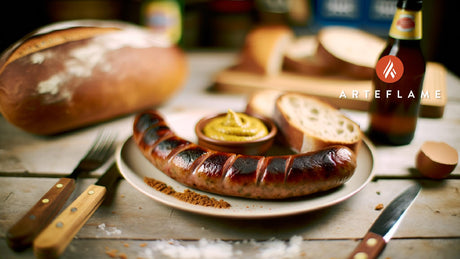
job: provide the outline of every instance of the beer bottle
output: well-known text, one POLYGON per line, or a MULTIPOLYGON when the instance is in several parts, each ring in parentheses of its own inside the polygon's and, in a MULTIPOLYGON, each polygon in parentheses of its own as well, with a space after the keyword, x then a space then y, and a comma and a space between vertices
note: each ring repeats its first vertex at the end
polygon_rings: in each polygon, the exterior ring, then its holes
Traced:
POLYGON ((395 145, 404 145, 410 143, 413 139, 416 127, 426 63, 421 50, 420 43, 422 36, 422 0, 398 0, 397 7, 389 33, 387 44, 380 56, 375 68, 375 72, 372 80, 374 88, 374 97, 370 106, 370 123, 368 133, 369 137, 377 143, 395 145))

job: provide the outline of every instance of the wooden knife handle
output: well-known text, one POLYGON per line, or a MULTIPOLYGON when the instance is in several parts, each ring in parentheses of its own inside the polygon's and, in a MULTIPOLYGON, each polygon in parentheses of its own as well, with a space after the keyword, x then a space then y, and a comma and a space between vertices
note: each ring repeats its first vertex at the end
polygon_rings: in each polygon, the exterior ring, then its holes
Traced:
POLYGON ((100 205, 104 199, 106 192, 106 187, 95 185, 90 185, 85 191, 56 218, 53 221, 49 226, 44 229, 42 233, 34 240, 34 252, 37 258, 57 258, 62 253, 73 238, 100 205))
POLYGON ((383 249, 385 247, 386 243, 382 236, 379 235, 372 232, 368 232, 364 237, 363 239, 351 254, 348 258, 351 259, 366 259, 377 258, 377 257, 383 249))
POLYGON ((14 250, 17 251, 23 250, 32 244, 33 240, 51 221, 61 209, 75 188, 75 180, 71 178, 61 178, 57 183, 53 185, 45 195, 18 221, 7 231, 6 236, 8 245, 14 250))

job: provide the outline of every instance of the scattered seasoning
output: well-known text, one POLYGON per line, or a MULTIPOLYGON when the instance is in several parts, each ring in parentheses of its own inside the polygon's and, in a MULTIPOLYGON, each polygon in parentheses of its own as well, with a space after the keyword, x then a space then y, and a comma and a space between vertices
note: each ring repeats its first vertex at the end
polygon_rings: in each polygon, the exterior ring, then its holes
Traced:
POLYGON ((385 206, 381 203, 379 203, 375 208, 375 210, 382 210, 384 207, 385 206))
POLYGON ((114 249, 110 250, 107 250, 105 253, 112 258, 118 257, 117 256, 118 250, 114 249))
POLYGON ((121 252, 121 253, 116 249, 109 249, 107 246, 106 248, 105 255, 106 253, 109 257, 114 258, 126 259, 128 258, 126 254, 121 252))
POLYGON ((176 192, 173 188, 162 182, 152 178, 144 177, 144 182, 148 185, 156 190, 166 194, 174 197, 179 200, 187 202, 194 205, 199 205, 208 207, 221 208, 228 208, 232 206, 227 202, 222 199, 218 200, 210 197, 206 195, 199 194, 189 189, 185 189, 184 192, 176 192))

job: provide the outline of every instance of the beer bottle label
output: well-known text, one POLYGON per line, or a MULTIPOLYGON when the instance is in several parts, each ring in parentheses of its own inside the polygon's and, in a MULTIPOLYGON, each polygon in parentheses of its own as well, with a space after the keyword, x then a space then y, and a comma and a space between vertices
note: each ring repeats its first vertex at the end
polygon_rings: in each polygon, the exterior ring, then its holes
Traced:
POLYGON ((152 30, 152 31, 160 36, 166 37, 171 43, 176 43, 180 40, 182 32, 181 16, 180 7, 178 3, 174 1, 152 1, 145 6, 144 13, 144 24, 152 30))
POLYGON ((398 8, 396 11, 390 30, 389 35, 396 39, 400 39, 407 40, 405 39, 413 40, 417 40, 422 39, 422 11, 416 11, 406 10, 398 8))

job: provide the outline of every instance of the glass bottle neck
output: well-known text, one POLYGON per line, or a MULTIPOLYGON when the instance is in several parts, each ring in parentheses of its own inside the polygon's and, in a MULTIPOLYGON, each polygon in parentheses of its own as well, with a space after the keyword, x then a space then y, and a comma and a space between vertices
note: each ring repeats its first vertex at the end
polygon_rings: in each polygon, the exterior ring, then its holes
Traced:
POLYGON ((399 0, 397 3, 397 8, 414 11, 420 11, 422 8, 422 0, 399 0))
POLYGON ((422 39, 422 10, 413 11, 415 10, 409 10, 401 8, 397 8, 396 12, 394 16, 392 24, 389 32, 389 36, 396 39, 407 40, 418 40, 422 39))
POLYGON ((395 45, 411 47, 420 47, 420 45, 421 39, 402 39, 394 38, 390 36, 388 39, 388 45, 395 45))

